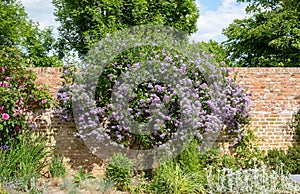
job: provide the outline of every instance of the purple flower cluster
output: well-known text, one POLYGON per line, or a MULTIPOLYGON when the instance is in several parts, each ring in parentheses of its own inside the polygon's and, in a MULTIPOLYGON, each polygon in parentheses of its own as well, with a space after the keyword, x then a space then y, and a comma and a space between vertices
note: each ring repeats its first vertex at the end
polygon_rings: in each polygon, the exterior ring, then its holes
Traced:
MULTIPOLYGON (((225 68, 220 69, 213 64, 203 64, 205 60, 201 56, 192 60, 182 57, 178 53, 173 54, 165 48, 154 52, 147 57, 147 61, 154 61, 159 57, 164 58, 163 62, 151 64, 151 68, 133 60, 127 60, 115 61, 105 69, 95 85, 87 81, 81 82, 71 86, 64 86, 57 94, 57 98, 61 104, 60 115, 63 120, 70 121, 72 114, 72 99, 76 101, 77 113, 79 126, 83 139, 90 135, 95 136, 97 140, 108 145, 112 142, 133 148, 138 145, 144 149, 161 146, 175 137, 182 138, 192 131, 186 126, 192 126, 194 135, 201 141, 206 134, 219 132, 225 128, 229 134, 236 136, 236 140, 240 139, 243 134, 243 128, 247 123, 248 116, 247 111, 249 100, 248 94, 231 79, 227 77, 229 69, 225 68), (103 126, 99 124, 105 117, 107 122, 102 131, 103 126), (220 80, 217 75, 220 71, 224 79, 220 80)), ((82 73, 81 77, 87 77, 91 80, 96 76, 93 69, 82 73)), ((145 56, 138 52, 138 56, 145 56)))

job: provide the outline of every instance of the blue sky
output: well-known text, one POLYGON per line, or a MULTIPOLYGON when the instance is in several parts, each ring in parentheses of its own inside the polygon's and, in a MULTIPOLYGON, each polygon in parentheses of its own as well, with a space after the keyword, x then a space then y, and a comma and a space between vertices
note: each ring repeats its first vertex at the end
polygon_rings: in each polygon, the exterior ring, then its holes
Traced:
POLYGON ((207 10, 217 10, 218 7, 222 5, 222 4, 221 0, 196 0, 203 5, 207 10))
MULTIPOLYGON (((211 39, 221 42, 226 39, 221 33, 222 29, 227 27, 235 19, 241 19, 246 16, 245 11, 245 4, 236 3, 236 0, 196 0, 197 7, 200 11, 200 16, 197 22, 198 31, 190 37, 197 41, 207 41, 211 39)), ((41 28, 48 26, 54 26, 54 34, 57 35, 58 34, 56 28, 60 24, 55 21, 53 14, 54 9, 52 3, 51 5, 51 0, 21 0, 30 19, 40 22, 41 28)))

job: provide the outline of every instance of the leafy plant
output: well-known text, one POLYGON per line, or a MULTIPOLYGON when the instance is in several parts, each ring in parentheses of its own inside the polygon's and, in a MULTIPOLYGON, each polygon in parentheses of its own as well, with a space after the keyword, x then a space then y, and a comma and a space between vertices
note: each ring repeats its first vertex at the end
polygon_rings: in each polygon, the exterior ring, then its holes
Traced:
POLYGON ((3 151, 0 151, 0 182, 4 184, 11 182, 16 185, 18 189, 22 190, 26 190, 30 189, 32 185, 35 185, 35 181, 39 178, 41 170, 48 165, 48 163, 45 157, 49 152, 46 146, 46 140, 44 136, 36 133, 27 131, 22 133, 15 137, 19 141, 11 140, 11 147, 3 151))
MULTIPOLYGON (((1 19, 0 34, 1 34, 0 41, 0 50, 4 48, 18 50, 20 56, 26 58, 27 61, 26 66, 35 66, 44 67, 61 66, 61 61, 53 54, 55 49, 55 39, 52 33, 52 29, 49 27, 43 29, 43 30, 39 28, 39 24, 29 19, 24 7, 20 1, 16 0, 1 0, 0 21, 1 19)), ((5 65, 9 66, 8 64, 5 65)))
POLYGON ((152 193, 161 193, 168 194, 175 193, 173 194, 190 193, 205 193, 205 190, 203 182, 202 182, 205 175, 198 172, 192 172, 184 171, 180 166, 180 164, 173 162, 169 162, 166 164, 162 165, 156 169, 156 174, 152 181, 148 187, 147 192, 152 193))
POLYGON ((220 153, 218 147, 216 146, 202 150, 200 150, 201 144, 198 140, 194 139, 193 139, 185 149, 179 155, 174 161, 181 165, 181 167, 184 171, 191 172, 196 172, 214 164, 220 156, 220 153))
POLYGON ((111 161, 108 165, 105 172, 106 177, 108 181, 114 182, 117 188, 122 190, 126 190, 131 182, 131 178, 133 177, 133 173, 132 171, 134 163, 134 162, 127 158, 125 155, 118 153, 119 154, 115 154, 111 159, 111 161))
POLYGON ((284 165, 288 159, 284 150, 278 149, 273 149, 268 151, 267 156, 266 156, 264 161, 267 166, 275 170, 278 166, 283 165, 283 168, 285 172, 288 171, 288 166, 284 165))
POLYGON ((236 159, 237 164, 236 165, 243 168, 249 168, 253 167, 253 158, 257 161, 263 161, 264 157, 264 152, 260 150, 256 144, 256 140, 257 138, 252 130, 246 130, 244 131, 245 135, 243 135, 238 143, 231 147, 233 149, 230 151, 234 152, 232 154, 237 160, 236 159))
POLYGON ((75 185, 76 186, 78 187, 82 181, 91 179, 95 179, 95 177, 90 173, 85 173, 83 169, 82 168, 74 175, 73 176, 73 181, 75 185))
POLYGON ((66 168, 63 163, 63 157, 59 157, 61 156, 54 155, 52 158, 49 169, 50 173, 52 177, 64 177, 66 174, 66 168))

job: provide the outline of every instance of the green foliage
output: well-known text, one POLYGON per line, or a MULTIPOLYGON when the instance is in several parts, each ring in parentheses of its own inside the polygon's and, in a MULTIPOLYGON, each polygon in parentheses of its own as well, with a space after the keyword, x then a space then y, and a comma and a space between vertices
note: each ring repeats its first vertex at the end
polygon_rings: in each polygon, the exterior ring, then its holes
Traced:
POLYGON ((144 0, 131 0, 127 1, 119 0, 94 0, 90 1, 72 0, 52 0, 53 3, 56 9, 55 13, 57 21, 61 22, 61 26, 59 27, 60 37, 59 43, 61 56, 63 56, 65 50, 77 50, 80 56, 84 56, 88 51, 90 46, 102 39, 109 33, 112 33, 118 30, 137 25, 150 24, 164 25, 174 27, 190 34, 196 31, 196 22, 199 14, 194 0, 170 1, 162 0, 156 1, 152 0, 148 1, 144 0))
POLYGON ((21 36, 25 29, 23 29, 27 24, 26 25, 27 14, 26 14, 23 6, 16 1, 14 0, 11 1, 7 0, 1 0, 0 3, 1 7, 0 12, 0 18, 1 22, 0 31, 1 36, 0 37, 0 42, 1 46, 9 46, 9 47, 13 45, 17 42, 21 42, 21 36))
POLYGON ((204 187, 202 183, 203 179, 203 174, 202 174, 198 172, 189 172, 185 171, 181 168, 180 164, 173 162, 169 162, 166 164, 162 165, 156 169, 156 175, 152 181, 148 188, 148 193, 154 193, 171 194, 192 193, 205 193, 205 191, 204 187))
POLYGON ((19 51, 22 57, 24 57, 30 61, 30 63, 26 63, 27 66, 40 66, 44 67, 57 66, 61 66, 61 61, 55 56, 51 54, 55 48, 55 39, 52 34, 52 28, 47 28, 43 30, 39 30, 38 24, 28 19, 28 16, 22 4, 17 0, 0 0, 0 19, 1 23, 0 28, 0 49, 7 48, 11 48, 15 49, 19 51))
POLYGON ((110 163, 108 165, 105 172, 107 180, 115 183, 115 185, 118 189, 123 190, 129 189, 128 188, 128 186, 131 182, 131 178, 133 177, 133 173, 132 171, 134 163, 124 155, 122 154, 115 154, 112 158, 110 163))
POLYGON ((288 149, 286 157, 287 159, 284 163, 287 167, 287 169, 290 173, 295 174, 300 174, 300 145, 293 145, 295 146, 290 146, 288 149))
POLYGON ((207 168, 212 165, 215 165, 218 159, 220 158, 221 154, 218 147, 214 146, 210 148, 205 148, 202 150, 200 150, 201 144, 195 139, 193 139, 185 149, 180 154, 174 161, 180 164, 184 171, 191 172, 197 172, 202 170, 205 168, 207 168))
POLYGON ((66 168, 63 163, 63 157, 58 156, 54 155, 52 158, 50 165, 50 166, 49 170, 52 177, 65 177, 66 173, 66 168))
POLYGON ((295 116, 295 126, 296 140, 297 143, 300 143, 300 109, 299 109, 295 116))
POLYGON ((288 172, 292 174, 300 174, 300 145, 294 145, 289 147, 286 153, 282 150, 270 150, 268 153, 268 154, 265 159, 266 163, 273 169, 275 169, 282 165, 283 165, 284 172, 288 172))
POLYGON ((28 113, 37 109, 42 109, 49 108, 52 103, 52 98, 46 86, 36 81, 36 76, 33 72, 25 70, 26 59, 19 56, 17 51, 12 49, 4 49, 0 51, 0 133, 0 146, 8 145, 7 140, 17 135, 19 132, 28 128, 28 125, 32 125, 32 118, 28 118, 28 113))
POLYGON ((95 177, 90 173, 85 173, 83 169, 82 168, 74 175, 73 176, 73 180, 74 178, 73 182, 76 187, 78 187, 82 181, 91 179, 95 179, 95 177))
POLYGON ((269 150, 265 159, 265 163, 268 164, 266 165, 272 169, 276 169, 278 166, 283 165, 284 170, 286 173, 287 169, 287 166, 284 165, 287 159, 287 157, 284 151, 280 149, 271 149, 273 150, 269 150))
POLYGON ((261 66, 265 67, 278 66, 282 66, 286 67, 291 66, 299 66, 300 62, 300 12, 300 5, 298 0, 278 0, 274 1, 256 0, 237 0, 241 2, 251 2, 245 10, 252 15, 248 18, 240 20, 235 20, 234 23, 230 24, 228 28, 224 29, 223 34, 227 36, 228 40, 224 42, 224 44, 228 50, 228 54, 237 66, 261 66))
POLYGON ((300 174, 300 144, 299 146, 300 138, 300 110, 296 113, 295 118, 295 127, 296 139, 296 143, 289 147, 287 151, 285 152, 282 150, 275 149, 273 150, 269 150, 267 155, 265 158, 265 162, 273 169, 275 169, 282 164, 283 166, 284 171, 293 174, 300 174))
POLYGON ((232 151, 233 151, 232 155, 238 160, 236 160, 237 164, 235 164, 241 168, 250 168, 254 166, 253 160, 260 161, 262 161, 264 157, 264 152, 257 147, 256 142, 257 137, 254 134, 252 130, 248 130, 244 132, 247 134, 245 135, 244 135, 238 143, 234 146, 232 151))
POLYGON ((18 190, 22 191, 27 190, 33 185, 33 181, 37 181, 40 175, 41 170, 48 165, 48 163, 45 157, 49 152, 46 146, 46 139, 43 135, 33 132, 26 131, 16 137, 15 138, 19 141, 11 140, 10 144, 10 148, 0 152, 0 182, 4 185, 11 183, 16 186, 18 190))
POLYGON ((208 42, 200 42, 197 44, 203 45, 203 48, 207 49, 209 53, 213 54, 214 57, 213 57, 216 62, 227 64, 224 66, 230 66, 231 64, 231 62, 228 58, 227 60, 227 55, 225 47, 217 42, 213 40, 209 40, 208 42))

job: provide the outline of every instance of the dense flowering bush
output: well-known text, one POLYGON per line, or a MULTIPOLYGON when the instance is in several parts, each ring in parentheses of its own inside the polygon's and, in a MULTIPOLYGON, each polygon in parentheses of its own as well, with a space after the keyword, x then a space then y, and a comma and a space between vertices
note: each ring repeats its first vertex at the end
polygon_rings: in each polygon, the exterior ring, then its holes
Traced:
POLYGON ((21 131, 21 130, 30 129, 32 126, 30 122, 32 121, 30 117, 29 113, 37 109, 42 109, 49 108, 52 100, 47 87, 41 83, 36 82, 36 77, 34 73, 27 71, 24 67, 26 62, 16 53, 12 50, 4 50, 4 49, 0 51, 0 146, 6 146, 8 139, 13 137, 21 131))
MULTIPOLYGON (((245 132, 244 127, 248 121, 247 109, 249 102, 248 94, 234 82, 234 79, 228 77, 229 69, 225 68, 219 68, 210 56, 199 48, 199 54, 191 58, 188 54, 179 52, 175 49, 170 49, 161 45, 143 46, 136 44, 131 48, 125 51, 120 51, 117 56, 106 65, 103 69, 99 68, 101 75, 97 74, 97 67, 88 65, 104 62, 103 56, 97 55, 102 51, 105 40, 113 45, 113 52, 118 52, 118 46, 111 43, 109 36, 94 49, 97 50, 88 57, 87 64, 79 66, 80 71, 78 75, 76 84, 65 85, 57 94, 61 107, 62 118, 69 120, 72 113, 72 97, 76 103, 77 121, 85 123, 79 126, 80 130, 87 131, 99 141, 108 145, 113 141, 123 147, 137 149, 151 149, 162 145, 171 140, 176 136, 180 139, 190 132, 185 124, 187 123, 197 129, 195 135, 201 142, 206 134, 218 132, 220 130, 225 129, 227 133, 235 137, 235 142, 241 139, 245 132), (108 121, 103 134, 100 130, 96 119, 108 121), (167 79, 171 74, 174 77, 179 76, 174 80, 167 79), (93 84, 96 75, 97 84, 93 84), (219 124, 226 127, 218 128, 219 124), (185 123, 181 122, 184 116, 185 123), (220 80, 218 74, 222 75, 220 80)), ((123 45, 130 44, 130 38, 121 40, 118 44, 123 45)), ((109 53, 111 48, 105 48, 107 56, 111 57, 114 53, 109 53)), ((65 70, 68 75, 71 71, 65 70)), ((168 37, 162 37, 163 40, 168 37)))

